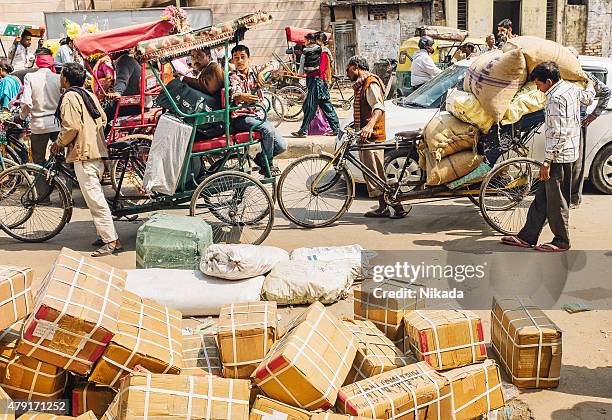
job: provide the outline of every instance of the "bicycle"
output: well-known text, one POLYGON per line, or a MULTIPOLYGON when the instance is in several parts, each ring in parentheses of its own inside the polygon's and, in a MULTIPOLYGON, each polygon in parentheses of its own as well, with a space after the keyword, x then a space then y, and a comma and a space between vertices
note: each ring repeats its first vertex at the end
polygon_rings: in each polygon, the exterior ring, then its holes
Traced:
POLYGON ((335 89, 338 93, 340 99, 332 100, 332 104, 334 107, 341 108, 346 111, 350 109, 353 103, 354 99, 354 92, 349 98, 345 97, 344 93, 340 84, 340 81, 346 81, 346 78, 336 75, 332 75, 332 83, 329 90, 331 96, 335 89))
MULTIPOLYGON (((452 188, 448 185, 427 186, 425 170, 421 172, 421 180, 413 180, 409 168, 413 159, 406 159, 399 175, 392 183, 379 177, 361 162, 353 153, 362 150, 379 150, 403 148, 409 157, 417 148, 417 143, 423 141, 420 135, 401 137, 403 144, 399 145, 380 143, 360 144, 360 132, 349 128, 341 137, 341 142, 334 155, 325 153, 303 156, 289 165, 281 175, 278 184, 278 200, 281 211, 289 220, 299 226, 313 228, 328 226, 341 218, 349 209, 354 199, 355 186, 354 179, 346 163, 351 163, 371 179, 382 192, 387 205, 394 206, 404 201, 427 198, 456 198, 477 195, 480 209, 485 220, 492 228, 503 234, 515 234, 524 224, 529 206, 538 187, 541 163, 533 159, 524 157, 513 158, 496 165, 483 177, 465 182, 452 188)), ((517 149, 523 146, 520 142, 533 136, 540 124, 525 129, 528 135, 514 138, 512 148, 517 149)))

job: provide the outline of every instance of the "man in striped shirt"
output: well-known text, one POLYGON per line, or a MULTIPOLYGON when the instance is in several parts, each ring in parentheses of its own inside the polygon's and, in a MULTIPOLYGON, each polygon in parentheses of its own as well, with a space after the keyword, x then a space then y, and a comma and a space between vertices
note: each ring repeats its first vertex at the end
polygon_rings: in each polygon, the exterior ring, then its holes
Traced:
POLYGON ((508 245, 523 247, 534 247, 538 251, 552 252, 567 251, 570 247, 569 229, 568 225, 572 180, 572 165, 579 158, 580 148, 581 122, 580 109, 582 105, 587 106, 592 103, 595 93, 591 83, 583 90, 561 79, 559 68, 555 62, 544 62, 534 68, 529 79, 534 81, 540 91, 544 92, 547 97, 545 112, 545 159, 540 171, 540 182, 537 187, 535 198, 530 207, 525 225, 518 235, 502 238, 502 242, 508 245), (536 246, 540 234, 547 220, 554 237, 553 241, 536 246))

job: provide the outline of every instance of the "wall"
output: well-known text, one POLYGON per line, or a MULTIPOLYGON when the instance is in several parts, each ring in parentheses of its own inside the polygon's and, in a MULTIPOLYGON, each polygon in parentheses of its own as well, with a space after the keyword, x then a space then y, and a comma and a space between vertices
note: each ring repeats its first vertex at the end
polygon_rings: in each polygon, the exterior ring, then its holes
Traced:
POLYGON ((356 12, 357 50, 357 54, 365 56, 370 64, 375 63, 379 58, 395 57, 398 55, 400 42, 400 21, 398 12, 387 12, 387 20, 368 20, 368 12, 366 6, 356 6, 356 12))
POLYGON ((581 52, 583 48, 586 38, 586 32, 587 10, 586 6, 566 5, 564 15, 564 29, 563 44, 567 46, 572 46, 581 52))
POLYGON ((48 11, 57 11, 72 10, 73 1, 69 0, 33 0, 25 2, 14 0, 0 0, 0 18, 3 22, 31 24, 40 25, 44 24, 44 17, 43 12, 48 11), (25 3, 27 3, 27 10, 24 10, 25 3))
POLYGON ((600 55, 608 57, 612 56, 612 1, 608 0, 590 0, 588 6, 586 37, 586 41, 584 49, 584 53, 590 55, 600 55))
MULTIPOLYGON (((546 19, 546 0, 522 0, 521 5, 521 34, 545 37, 546 19)), ((468 0, 468 29, 473 36, 483 36, 490 33, 494 25, 493 18, 493 0, 468 0)), ((457 0, 446 0, 445 5, 446 19, 448 26, 457 27, 457 0)))

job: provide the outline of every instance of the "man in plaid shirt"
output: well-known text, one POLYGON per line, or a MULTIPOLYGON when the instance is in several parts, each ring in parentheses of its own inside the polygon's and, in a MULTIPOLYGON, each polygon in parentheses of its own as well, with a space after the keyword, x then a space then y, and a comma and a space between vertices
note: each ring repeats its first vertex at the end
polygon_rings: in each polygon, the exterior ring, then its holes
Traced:
POLYGON ((572 165, 579 158, 580 150, 581 121, 580 110, 582 105, 587 106, 591 104, 595 93, 591 82, 585 91, 561 79, 559 68, 555 62, 544 62, 535 67, 530 76, 530 80, 534 81, 540 91, 544 92, 547 97, 545 112, 545 158, 540 171, 540 182, 537 187, 534 200, 529 209, 525 226, 517 235, 502 238, 502 242, 508 245, 528 248, 533 247, 538 251, 552 252, 567 251, 570 247, 570 243, 568 223, 569 219, 569 208, 572 184, 572 165), (553 241, 536 246, 538 239, 547 220, 554 237, 553 241))
MULTIPOLYGON (((229 78, 232 104, 237 106, 242 105, 252 105, 260 103, 263 98, 261 87, 265 82, 265 73, 279 69, 278 63, 273 62, 265 66, 250 67, 250 49, 244 45, 236 45, 232 50, 232 61, 236 69, 230 73, 229 78)), ((287 150, 287 144, 281 133, 266 120, 257 130, 262 133, 262 151, 267 158, 273 176, 280 175, 280 170, 273 163, 273 157, 287 150)), ((236 132, 248 132, 253 127, 261 123, 256 108, 247 106, 231 112, 232 125, 236 132)), ((253 160, 259 167, 260 174, 267 176, 262 154, 258 153, 253 160)))

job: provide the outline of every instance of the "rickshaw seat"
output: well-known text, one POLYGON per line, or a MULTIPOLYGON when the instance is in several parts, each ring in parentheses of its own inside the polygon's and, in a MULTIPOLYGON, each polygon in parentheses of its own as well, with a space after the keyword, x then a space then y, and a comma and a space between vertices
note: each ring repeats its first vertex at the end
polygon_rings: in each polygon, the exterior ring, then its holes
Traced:
MULTIPOLYGON (((132 115, 127 116, 117 117, 115 124, 115 127, 121 127, 123 128, 137 126, 142 124, 141 114, 139 112, 138 114, 132 115)), ((144 124, 155 124, 158 118, 162 112, 162 108, 153 108, 144 111, 144 124)))
MULTIPOLYGON (((226 147, 226 138, 224 135, 212 138, 195 139, 192 150, 194 152, 204 152, 210 150, 226 147)), ((230 137, 230 145, 241 144, 249 142, 249 132, 239 132, 241 133, 231 134, 230 137)), ((256 141, 261 140, 261 133, 258 131, 253 131, 253 140, 256 141)))

